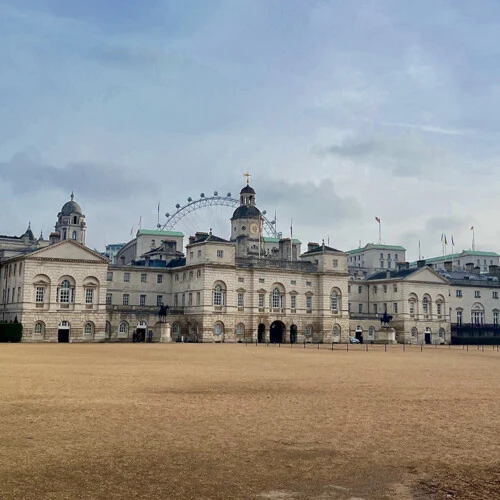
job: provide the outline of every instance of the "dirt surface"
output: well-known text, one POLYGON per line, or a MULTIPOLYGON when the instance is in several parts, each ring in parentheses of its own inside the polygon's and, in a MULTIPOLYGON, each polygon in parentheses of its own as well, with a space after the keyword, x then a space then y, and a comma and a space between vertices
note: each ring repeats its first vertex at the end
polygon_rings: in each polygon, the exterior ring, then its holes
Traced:
POLYGON ((493 349, 431 348, 412 348, 373 346, 353 346, 349 351, 282 346, 173 344, 83 345, 55 345, 0 344, 0 497, 11 499, 139 498, 158 499, 299 499, 446 498, 475 499, 500 498, 500 353, 493 349))

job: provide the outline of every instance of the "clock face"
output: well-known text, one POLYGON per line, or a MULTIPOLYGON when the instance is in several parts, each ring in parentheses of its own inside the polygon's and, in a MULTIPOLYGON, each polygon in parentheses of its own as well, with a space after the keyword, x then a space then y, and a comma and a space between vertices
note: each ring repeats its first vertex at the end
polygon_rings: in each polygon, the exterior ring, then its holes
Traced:
POLYGON ((253 234, 257 234, 258 232, 258 224, 256 223, 252 223, 250 226, 250 232, 253 234))

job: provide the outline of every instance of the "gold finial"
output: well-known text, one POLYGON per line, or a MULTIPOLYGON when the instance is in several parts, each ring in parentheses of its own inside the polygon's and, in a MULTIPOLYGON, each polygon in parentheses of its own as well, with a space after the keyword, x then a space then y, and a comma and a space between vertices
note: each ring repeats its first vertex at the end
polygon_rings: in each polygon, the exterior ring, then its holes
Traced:
POLYGON ((248 186, 249 184, 249 178, 251 177, 251 173, 250 175, 248 172, 244 174, 244 177, 246 177, 246 182, 248 186))

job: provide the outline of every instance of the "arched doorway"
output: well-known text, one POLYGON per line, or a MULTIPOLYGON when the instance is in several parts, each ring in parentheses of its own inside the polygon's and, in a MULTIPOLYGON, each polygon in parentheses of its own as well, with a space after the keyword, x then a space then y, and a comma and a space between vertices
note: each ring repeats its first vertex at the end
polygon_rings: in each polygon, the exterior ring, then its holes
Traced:
POLYGON ((356 328, 355 333, 355 338, 361 343, 363 343, 363 330, 361 326, 359 324, 356 328))
POLYGON ((61 321, 61 322, 58 328, 58 342, 64 343, 68 343, 70 338, 70 323, 67 321, 61 321))
POLYGON ((285 325, 280 321, 275 321, 271 324, 270 331, 270 343, 283 343, 285 330, 285 325))
POLYGON ((145 342, 146 338, 146 334, 147 324, 145 321, 139 321, 136 328, 137 340, 139 342, 145 342))
POLYGON ((425 330, 425 344, 431 344, 431 337, 432 333, 430 327, 426 327, 425 330))
POLYGON ((290 330, 290 343, 292 344, 296 343, 297 339, 297 326, 295 325, 291 325, 290 330))
POLYGON ((261 324, 258 325, 257 341, 260 343, 264 342, 265 340, 265 325, 261 323, 261 324))

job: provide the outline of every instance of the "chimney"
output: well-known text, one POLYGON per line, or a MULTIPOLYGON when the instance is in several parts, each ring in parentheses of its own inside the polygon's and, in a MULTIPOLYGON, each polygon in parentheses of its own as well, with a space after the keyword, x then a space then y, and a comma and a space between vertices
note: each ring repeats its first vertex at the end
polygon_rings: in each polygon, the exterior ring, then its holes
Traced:
POLYGON ((196 236, 189 236, 189 244, 193 244, 196 240, 196 236))
POLYGON ((452 271, 452 261, 445 261, 444 263, 444 267, 445 271, 450 272, 452 271))
POLYGON ((314 250, 314 249, 319 247, 320 245, 318 243, 314 242, 309 242, 308 245, 308 252, 314 250))
POLYGON ((465 266, 466 271, 472 273, 474 269, 474 263, 466 263, 465 266))
POLYGON ((50 244, 53 244, 58 242, 59 240, 60 242, 60 233, 58 232, 52 232, 49 237, 50 244))
POLYGON ((398 271, 405 270, 405 269, 409 269, 409 262, 397 262, 397 267, 398 271))
POLYGON ((426 260, 424 259, 422 259, 417 261, 417 268, 421 268, 425 266, 426 264, 426 260))
POLYGON ((390 269, 387 269, 386 272, 386 279, 390 279, 391 277, 391 273, 390 269))
POLYGON ((291 254, 291 247, 292 243, 290 238, 283 238, 285 239, 280 239, 279 244, 279 251, 280 259, 283 260, 290 260, 291 254))
POLYGON ((478 275, 480 274, 480 270, 481 270, 480 266, 476 266, 473 268, 473 272, 478 275))
POLYGON ((498 265, 490 265, 489 268, 489 274, 496 276, 500 276, 500 269, 498 265))

